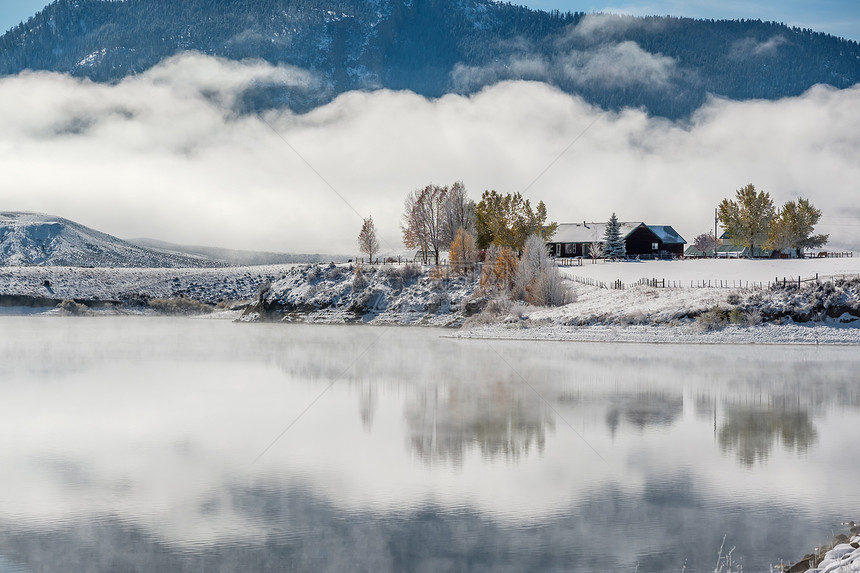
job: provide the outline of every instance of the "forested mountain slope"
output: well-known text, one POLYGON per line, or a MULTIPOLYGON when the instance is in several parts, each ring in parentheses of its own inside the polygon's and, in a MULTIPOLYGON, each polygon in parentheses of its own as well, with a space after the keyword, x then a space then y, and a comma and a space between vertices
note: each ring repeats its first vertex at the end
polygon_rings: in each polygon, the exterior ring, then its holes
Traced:
POLYGON ((653 114, 676 118, 686 116, 700 106, 710 94, 737 100, 754 98, 775 99, 799 94, 817 83, 846 88, 860 81, 860 47, 858 43, 807 30, 756 21, 716 21, 666 17, 638 18, 595 14, 543 12, 487 0, 182 0, 57 0, 26 22, 0 37, 0 74, 15 74, 27 69, 59 71, 104 82, 139 73, 180 52, 190 50, 230 59, 259 58, 271 63, 288 65, 312 72, 301 85, 256 85, 238 104, 244 111, 283 106, 302 112, 324 103, 346 91, 358 89, 406 89, 433 98, 449 93, 472 93, 487 85, 512 78, 547 82, 605 108, 644 107, 653 114))

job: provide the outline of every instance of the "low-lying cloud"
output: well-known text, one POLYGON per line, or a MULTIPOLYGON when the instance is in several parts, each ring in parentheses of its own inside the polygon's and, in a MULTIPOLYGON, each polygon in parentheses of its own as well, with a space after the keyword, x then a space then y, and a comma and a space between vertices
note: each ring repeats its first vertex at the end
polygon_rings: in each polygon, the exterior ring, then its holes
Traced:
POLYGON ((668 88, 672 77, 676 72, 676 61, 672 58, 647 52, 634 42, 629 41, 611 45, 604 45, 592 50, 571 52, 564 60, 562 64, 566 76, 580 86, 592 84, 610 88, 620 88, 637 86, 641 89, 662 90, 668 88))
POLYGON ((736 41, 733 45, 731 51, 732 58, 743 59, 752 56, 756 57, 763 56, 774 56, 780 47, 790 42, 783 35, 778 35, 772 37, 767 40, 762 42, 752 38, 748 38, 736 41))
MULTIPOLYGON (((461 179, 476 200, 484 189, 523 192, 534 201, 545 200, 551 218, 558 221, 605 220, 615 211, 621 219, 673 225, 689 240, 712 227, 715 204, 749 182, 769 192, 778 203, 804 195, 825 212, 820 228, 839 246, 859 248, 855 182, 860 181, 860 87, 840 91, 817 86, 800 97, 776 101, 730 102, 714 98, 685 123, 653 118, 636 109, 610 114, 543 83, 525 81, 503 82, 471 96, 451 95, 432 101, 409 92, 351 92, 305 115, 270 110, 262 116, 237 114, 236 103, 246 90, 264 82, 313 90, 313 77, 305 72, 254 62, 238 63, 192 54, 170 60, 148 72, 109 86, 49 73, 29 73, 0 80, 0 156, 3 160, 3 209, 40 211, 63 216, 121 237, 153 237, 176 242, 277 251, 354 253, 362 216, 373 215, 387 251, 400 249, 399 221, 406 192, 431 182, 445 184, 461 179)), ((540 62, 522 62, 523 69, 540 73, 540 62)))

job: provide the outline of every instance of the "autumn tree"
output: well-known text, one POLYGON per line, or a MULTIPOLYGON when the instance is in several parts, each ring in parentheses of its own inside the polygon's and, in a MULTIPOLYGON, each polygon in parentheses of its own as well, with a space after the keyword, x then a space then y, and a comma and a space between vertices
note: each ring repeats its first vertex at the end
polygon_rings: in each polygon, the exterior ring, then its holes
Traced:
POLYGON ((829 235, 814 235, 814 228, 821 218, 821 211, 813 206, 808 199, 799 198, 795 201, 790 201, 784 204, 772 222, 766 246, 775 250, 784 251, 795 250, 798 258, 802 257, 804 249, 821 247, 827 242, 829 235))
POLYGON ((401 227, 404 245, 409 248, 418 248, 424 252, 426 264, 426 252, 432 251, 435 258, 435 264, 439 265, 440 251, 443 246, 447 246, 445 232, 445 212, 444 208, 448 193, 448 188, 431 184, 421 189, 416 189, 409 193, 405 201, 401 227))
POLYGON ((475 239, 474 236, 461 226, 458 230, 449 248, 449 257, 451 266, 456 273, 465 274, 473 269, 478 257, 475 239))
POLYGON ((479 284, 483 292, 497 292, 506 294, 511 292, 517 274, 518 260, 515 252, 509 247, 499 247, 492 244, 487 250, 486 256, 479 284))
POLYGON ((549 240, 557 228, 557 222, 546 224, 547 212, 543 201, 539 202, 536 208, 532 208, 529 200, 523 198, 520 193, 502 195, 494 190, 484 192, 476 210, 477 244, 479 248, 487 248, 490 244, 502 247, 508 247, 518 252, 522 252, 527 238, 533 234, 537 234, 545 241, 549 240))
POLYGON ((750 256, 754 256, 754 249, 757 244, 760 248, 768 239, 774 214, 774 208, 773 203, 768 193, 761 191, 757 192, 752 183, 736 191, 736 200, 725 199, 720 203, 718 211, 719 219, 731 239, 740 245, 749 247, 750 256))
POLYGON ((368 255, 369 260, 372 262, 374 254, 378 253, 380 246, 375 225, 371 215, 363 220, 362 228, 358 236, 358 241, 359 251, 368 255))
POLYGON ((624 239, 621 235, 621 225, 617 218, 616 214, 613 212, 606 226, 603 241, 603 253, 606 258, 611 259, 623 259, 627 257, 626 246, 624 239))

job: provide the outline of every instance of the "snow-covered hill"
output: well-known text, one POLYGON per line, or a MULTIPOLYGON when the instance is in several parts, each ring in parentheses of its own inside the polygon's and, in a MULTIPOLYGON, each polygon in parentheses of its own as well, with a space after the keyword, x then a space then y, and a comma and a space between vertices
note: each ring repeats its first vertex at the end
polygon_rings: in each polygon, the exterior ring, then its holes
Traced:
POLYGON ((223 263, 205 257, 169 253, 135 245, 113 236, 97 231, 61 217, 29 212, 0 212, 0 266, 41 266, 154 268, 203 267, 223 266, 223 263))

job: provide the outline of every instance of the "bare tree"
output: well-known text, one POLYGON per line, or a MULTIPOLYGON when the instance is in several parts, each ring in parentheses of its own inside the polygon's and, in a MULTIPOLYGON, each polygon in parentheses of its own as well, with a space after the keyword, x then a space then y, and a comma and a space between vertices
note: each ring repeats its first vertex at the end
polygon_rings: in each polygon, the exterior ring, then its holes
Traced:
POLYGON ((372 263, 375 254, 378 253, 380 246, 372 216, 369 217, 364 219, 361 230, 358 236, 358 243, 360 252, 367 254, 372 263))
POLYGON ((707 256, 709 252, 716 258, 716 249, 718 245, 718 241, 715 237, 712 232, 711 232, 701 234, 695 238, 694 243, 695 248, 705 256, 707 256))
POLYGON ((451 185, 447 193, 444 208, 444 242, 449 243, 455 239, 460 228, 470 235, 476 236, 476 203, 468 197, 464 184, 460 180, 451 185))
POLYGON ((426 263, 426 255, 428 251, 432 251, 435 258, 435 265, 439 264, 440 249, 451 242, 445 242, 445 213, 444 208, 449 188, 430 184, 422 189, 414 190, 408 194, 405 203, 401 227, 404 245, 409 248, 418 248, 423 251, 426 263))

